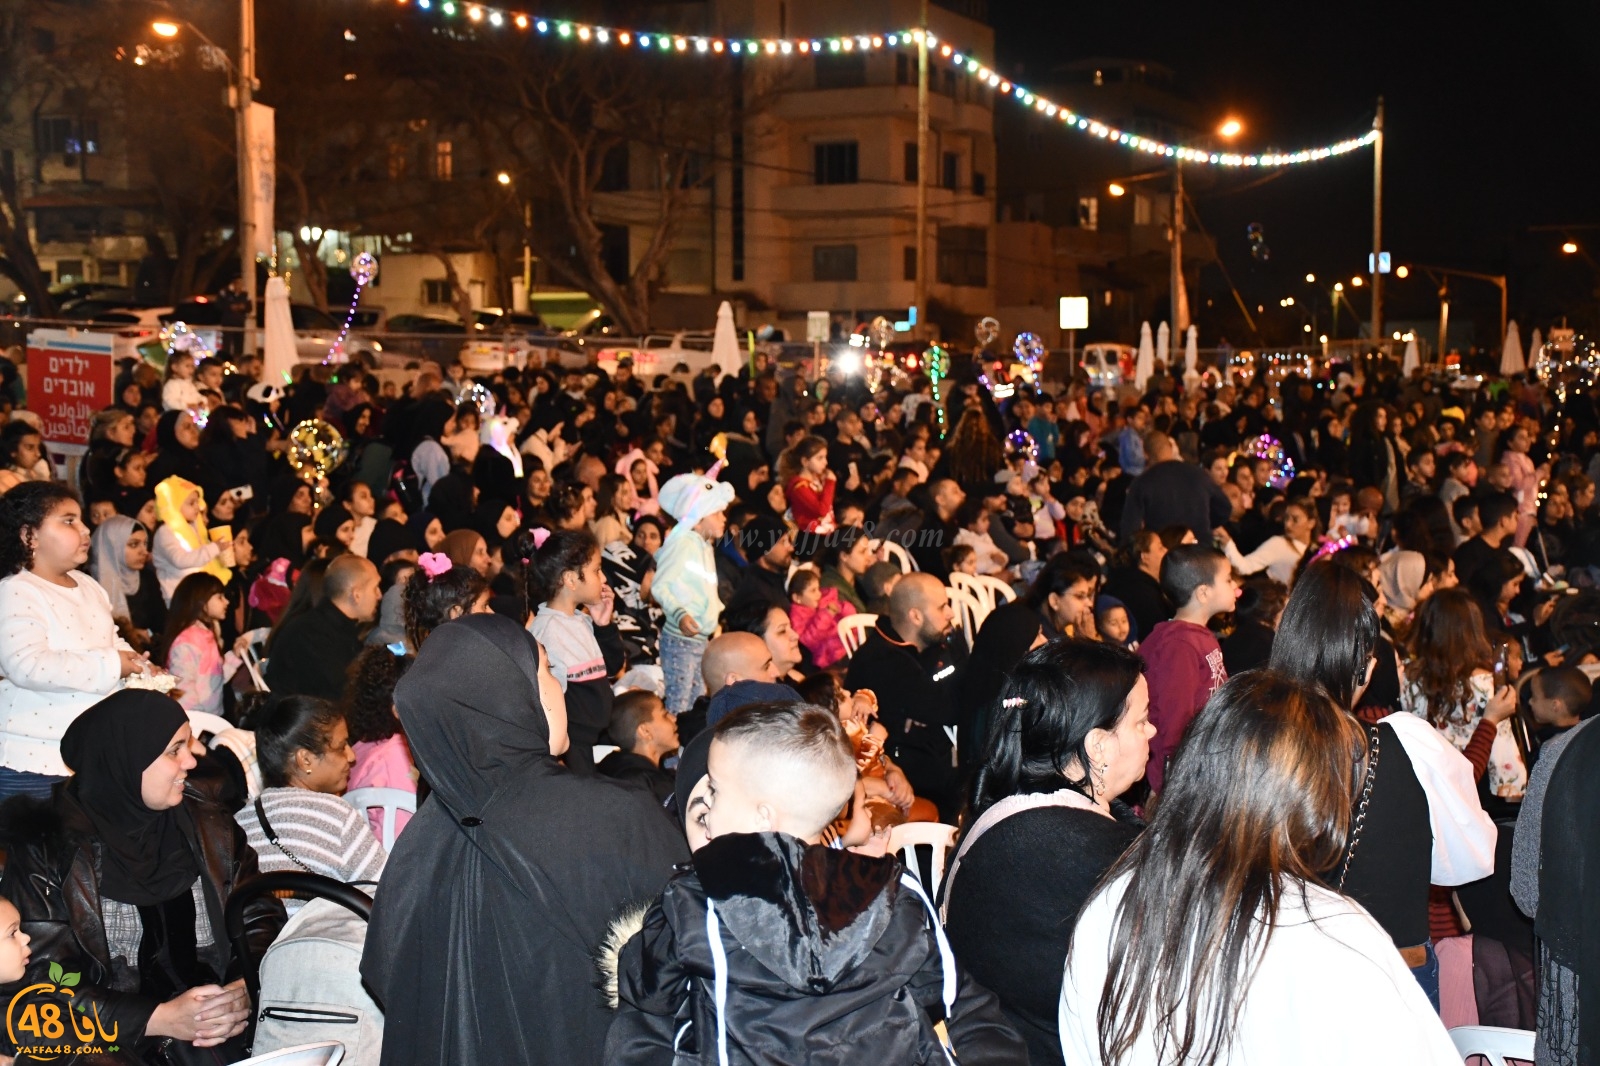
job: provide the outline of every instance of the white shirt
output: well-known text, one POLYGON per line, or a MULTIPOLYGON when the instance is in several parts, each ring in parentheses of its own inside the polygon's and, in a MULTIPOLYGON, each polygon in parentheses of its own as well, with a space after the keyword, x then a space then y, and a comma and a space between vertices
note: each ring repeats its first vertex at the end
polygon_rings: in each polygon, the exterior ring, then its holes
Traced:
POLYGON ((156 530, 152 545, 152 561, 164 600, 170 605, 175 590, 184 577, 203 568, 223 552, 222 545, 216 542, 205 543, 196 548, 188 548, 169 524, 161 524, 156 530))
POLYGON ((1272 579, 1286 585, 1290 583, 1296 567, 1309 546, 1297 545, 1281 534, 1269 538, 1247 556, 1242 554, 1230 538, 1225 542, 1224 551, 1228 560, 1241 575, 1249 575, 1265 570, 1272 579))
MULTIPOLYGON (((1218 1060, 1219 1066, 1351 1066, 1362 1063, 1403 1063, 1407 1066, 1459 1066, 1461 1060, 1438 1016, 1383 929, 1356 902, 1319 886, 1306 886, 1309 915, 1297 889, 1285 888, 1276 925, 1236 1012, 1232 1042, 1218 1060)), ((1127 884, 1126 874, 1087 904, 1079 919, 1065 970, 1058 1017, 1063 1053, 1067 1063, 1100 1063, 1097 1012, 1106 975, 1115 911, 1127 884)), ((1148 1029, 1136 1040, 1123 1066, 1158 1066, 1154 1043, 1148 1029)))
POLYGON ((133 650, 118 635, 107 595, 101 586, 83 572, 70 573, 77 586, 69 590, 24 571, 0 581, 0 715, 0 767, 59 776, 69 773, 59 754, 59 739, 77 716, 119 687, 121 672, 120 650, 133 650))

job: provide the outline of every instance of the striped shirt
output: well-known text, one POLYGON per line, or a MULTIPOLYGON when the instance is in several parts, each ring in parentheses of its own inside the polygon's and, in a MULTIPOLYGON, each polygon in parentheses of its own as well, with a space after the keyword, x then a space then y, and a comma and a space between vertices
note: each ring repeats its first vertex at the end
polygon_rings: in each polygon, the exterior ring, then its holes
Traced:
MULTIPOLYGON (((261 793, 260 800, 281 847, 270 842, 258 819, 254 803, 248 804, 234 815, 257 853, 261 872, 294 871, 304 869, 370 890, 382 874, 387 856, 370 830, 366 818, 340 797, 292 787, 271 787, 261 793)), ((302 901, 285 900, 286 908, 291 915, 297 911, 302 901)))
POLYGON ((594 624, 591 616, 580 610, 568 615, 542 604, 526 627, 543 647, 549 657, 552 672, 565 692, 569 684, 579 684, 607 678, 607 672, 603 654, 594 632, 594 624))

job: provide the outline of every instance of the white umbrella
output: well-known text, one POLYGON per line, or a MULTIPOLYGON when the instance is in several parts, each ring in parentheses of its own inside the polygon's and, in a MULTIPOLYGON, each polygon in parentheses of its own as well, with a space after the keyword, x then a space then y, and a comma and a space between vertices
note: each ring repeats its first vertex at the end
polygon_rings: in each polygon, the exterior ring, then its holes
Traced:
POLYGON ((737 332, 734 324, 732 307, 728 301, 722 301, 718 309, 712 348, 713 361, 724 375, 734 375, 739 371, 742 361, 737 332))
POLYGON ((1139 346, 1135 369, 1135 387, 1142 393, 1154 371, 1154 346, 1150 324, 1146 321, 1141 326, 1139 346))
POLYGON ((1420 365, 1420 359, 1418 345, 1413 333, 1407 341, 1402 362, 1402 378, 1409 378, 1420 365))
POLYGON ((1500 368, 1501 375, 1508 378, 1522 374, 1526 368, 1518 326, 1513 320, 1509 325, 1503 346, 1500 368))
POLYGON ((281 386, 291 380, 290 373, 297 362, 296 343, 288 290, 282 276, 274 275, 267 279, 264 292, 264 337, 263 382, 281 386))
POLYGON ((1155 358, 1165 369, 1170 369, 1170 330, 1167 322, 1163 322, 1159 325, 1156 335, 1156 343, 1155 358))
POLYGON ((1184 377, 1187 381, 1192 377, 1198 377, 1198 331, 1196 326, 1191 324, 1186 331, 1185 358, 1185 368, 1184 377))
POLYGON ((1529 346, 1526 353, 1530 365, 1536 365, 1543 345, 1543 338, 1539 328, 1535 327, 1531 333, 1529 346))

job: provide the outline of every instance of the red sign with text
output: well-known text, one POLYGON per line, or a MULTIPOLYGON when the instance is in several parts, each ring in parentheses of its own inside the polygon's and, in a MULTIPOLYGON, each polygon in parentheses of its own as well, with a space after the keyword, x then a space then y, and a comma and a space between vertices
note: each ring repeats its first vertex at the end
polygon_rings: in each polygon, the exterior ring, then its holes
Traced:
POLYGON ((62 330, 36 330, 29 337, 27 360, 27 404, 43 421, 43 438, 47 444, 88 446, 94 413, 112 405, 114 372, 111 335, 62 330))

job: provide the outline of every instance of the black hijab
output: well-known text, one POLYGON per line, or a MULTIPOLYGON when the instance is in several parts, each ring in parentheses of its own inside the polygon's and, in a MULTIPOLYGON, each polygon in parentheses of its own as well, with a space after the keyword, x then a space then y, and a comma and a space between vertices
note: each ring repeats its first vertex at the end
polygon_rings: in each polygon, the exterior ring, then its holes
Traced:
POLYGON ((63 759, 75 774, 64 786, 63 795, 83 811, 105 851, 100 888, 104 897, 139 906, 155 906, 186 894, 201 871, 187 838, 188 814, 182 806, 154 812, 144 804, 141 788, 142 773, 159 757, 188 719, 180 705, 169 696, 149 690, 126 689, 112 694, 82 713, 65 732, 60 745, 63 759))
POLYGON ((472 528, 474 507, 472 482, 464 473, 452 472, 439 480, 433 487, 428 500, 428 510, 439 518, 446 534, 462 529, 472 528))
POLYGON ((987 736, 992 707, 1013 670, 1028 653, 1043 628, 1040 611, 1021 601, 1001 606, 990 613, 983 622, 975 639, 967 670, 959 683, 963 704, 974 711, 966 720, 970 735, 958 738, 958 750, 976 760, 982 760, 987 747, 987 736))
POLYGON ((1600 808, 1600 727, 1586 722, 1561 753, 1548 783, 1544 801, 1540 847, 1539 904, 1534 927, 1542 946, 1545 988, 1549 989, 1552 1009, 1539 1021, 1556 1047, 1571 1047, 1571 1021, 1577 1020, 1577 1063, 1599 1062, 1600 1036, 1600 909, 1595 906, 1600 893, 1600 823, 1594 812, 1600 808), (1551 962, 1571 972, 1576 978, 1576 1003, 1562 1002, 1572 983, 1561 981, 1551 962))
POLYGON ((550 725, 538 691, 539 646, 517 622, 494 614, 466 616, 435 629, 395 692, 395 703, 419 770, 433 790, 396 844, 375 904, 360 972, 386 1010, 385 1066, 502 1060, 537 1066, 600 1061, 612 1015, 594 989, 593 958, 616 911, 629 902, 653 899, 687 851, 683 838, 647 795, 599 777, 572 775, 550 753, 550 725), (562 1019, 558 1026, 530 1029, 523 1020, 537 1016, 562 1019))

